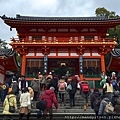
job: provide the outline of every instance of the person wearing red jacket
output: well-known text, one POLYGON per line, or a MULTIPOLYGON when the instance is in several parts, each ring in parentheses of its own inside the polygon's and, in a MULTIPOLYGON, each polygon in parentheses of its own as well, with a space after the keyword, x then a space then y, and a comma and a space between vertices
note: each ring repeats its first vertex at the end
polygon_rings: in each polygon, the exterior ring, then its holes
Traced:
POLYGON ((50 89, 45 91, 41 96, 40 100, 45 100, 46 102, 46 108, 43 112, 43 115, 42 120, 46 120, 47 112, 49 113, 50 119, 51 120, 53 120, 53 114, 52 103, 53 105, 53 102, 57 112, 58 106, 58 101, 57 100, 54 92, 55 88, 54 87, 50 87, 50 89))

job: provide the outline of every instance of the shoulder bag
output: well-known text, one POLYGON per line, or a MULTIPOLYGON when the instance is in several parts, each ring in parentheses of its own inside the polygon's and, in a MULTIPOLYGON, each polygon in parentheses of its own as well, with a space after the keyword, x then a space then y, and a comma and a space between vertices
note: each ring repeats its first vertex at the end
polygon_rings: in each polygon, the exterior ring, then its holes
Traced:
POLYGON ((70 82, 66 89, 67 92, 70 92, 72 90, 72 86, 70 82))
POLYGON ((11 106, 10 103, 9 98, 7 98, 8 100, 9 108, 9 112, 14 113, 15 113, 15 106, 11 106))

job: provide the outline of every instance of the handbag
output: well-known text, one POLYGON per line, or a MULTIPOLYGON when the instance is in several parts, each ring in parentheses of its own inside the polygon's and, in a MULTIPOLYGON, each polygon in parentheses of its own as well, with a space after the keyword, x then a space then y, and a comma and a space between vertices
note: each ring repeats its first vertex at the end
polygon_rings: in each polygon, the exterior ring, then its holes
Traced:
POLYGON ((9 107, 9 112, 11 113, 15 113, 15 106, 11 106, 9 100, 9 98, 6 99, 8 99, 9 107))
POLYGON ((107 102, 104 100, 102 101, 106 103, 105 110, 105 112, 109 114, 113 114, 114 112, 114 107, 113 107, 111 102, 107 102))
POLYGON ((67 86, 66 91, 68 92, 72 90, 72 86, 71 83, 67 86))
POLYGON ((10 106, 9 104, 9 112, 14 113, 15 113, 15 107, 14 106, 10 106))
POLYGON ((47 105, 46 100, 43 99, 43 100, 38 101, 36 104, 36 108, 43 111, 45 110, 47 105))

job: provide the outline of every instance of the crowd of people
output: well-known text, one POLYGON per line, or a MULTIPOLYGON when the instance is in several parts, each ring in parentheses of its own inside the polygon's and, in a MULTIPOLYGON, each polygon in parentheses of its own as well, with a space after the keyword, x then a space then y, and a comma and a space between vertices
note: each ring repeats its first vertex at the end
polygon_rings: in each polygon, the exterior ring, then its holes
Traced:
POLYGON ((102 88, 102 92, 98 92, 100 91, 98 89, 94 89, 94 92, 91 94, 90 98, 91 96, 91 108, 94 109, 95 112, 97 116, 100 115, 111 115, 120 114, 120 83, 119 76, 118 78, 115 72, 113 72, 112 71, 111 76, 107 76, 104 72, 101 75, 101 80, 100 84, 102 88), (108 107, 109 104, 109 109, 108 107))
POLYGON ((69 103, 70 107, 71 108, 75 107, 75 95, 77 91, 79 91, 81 95, 85 100, 85 103, 83 107, 85 111, 87 108, 89 103, 89 99, 88 98, 90 97, 91 108, 95 111, 96 115, 103 115, 116 113, 119 114, 120 112, 120 97, 119 99, 120 91, 120 83, 118 78, 117 77, 115 72, 112 72, 111 76, 106 76, 104 72, 101 75, 101 80, 100 84, 102 89, 102 93, 98 91, 100 90, 96 88, 95 88, 93 92, 91 90, 89 86, 89 83, 85 80, 80 80, 79 75, 70 75, 69 71, 67 71, 65 75, 61 77, 60 77, 53 71, 47 75, 41 72, 38 72, 38 77, 33 79, 29 85, 27 80, 26 82, 25 76, 21 75, 17 80, 13 75, 12 79, 7 82, 3 85, 1 85, 0 90, 1 104, 2 102, 3 108, 4 120, 7 120, 7 117, 13 117, 11 116, 17 109, 17 104, 19 101, 20 105, 19 116, 19 120, 22 120, 24 115, 26 115, 27 119, 28 120, 29 120, 30 116, 30 113, 33 101, 38 101, 45 100, 46 102, 46 108, 47 109, 43 110, 43 115, 42 119, 45 120, 46 118, 47 112, 48 112, 50 116, 50 120, 52 120, 53 116, 53 110, 52 105, 53 103, 57 111, 59 101, 62 105, 66 106, 65 99, 65 95, 66 91, 69 96, 70 104, 69 103), (111 113, 106 111, 110 111, 106 107, 108 103, 111 105, 111 113), (10 106, 14 106, 14 111, 10 113, 10 106), (114 108, 112 111, 112 107, 114 108))

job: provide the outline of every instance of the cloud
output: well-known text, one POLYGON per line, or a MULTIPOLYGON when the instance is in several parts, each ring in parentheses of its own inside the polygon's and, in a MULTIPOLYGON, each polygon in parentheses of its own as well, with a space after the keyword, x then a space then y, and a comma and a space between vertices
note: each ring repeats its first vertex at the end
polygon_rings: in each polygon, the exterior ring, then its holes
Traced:
MULTIPOLYGON (((90 16, 95 16, 95 12, 96 8, 100 7, 104 7, 110 11, 114 11, 117 13, 115 14, 120 14, 119 0, 6 0, 0 0, 0 15, 6 14, 6 16, 11 17, 15 17, 17 13, 18 14, 28 16, 48 16, 46 17, 53 16, 76 16, 80 17, 85 16, 85 17, 90 16)), ((12 31, 9 30, 9 26, 7 26, 0 18, 0 29, 1 33, 0 34, 0 39, 7 40, 9 43, 11 36, 17 37, 16 34, 17 34, 15 29, 12 31)))

